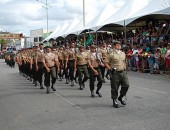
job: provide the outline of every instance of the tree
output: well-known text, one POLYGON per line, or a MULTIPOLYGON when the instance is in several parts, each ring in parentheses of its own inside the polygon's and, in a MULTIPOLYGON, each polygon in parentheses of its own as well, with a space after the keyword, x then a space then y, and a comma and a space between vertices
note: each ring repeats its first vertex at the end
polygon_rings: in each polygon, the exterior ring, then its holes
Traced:
POLYGON ((3 39, 0 39, 1 50, 2 52, 3 46, 4 45, 6 44, 6 41, 3 39))

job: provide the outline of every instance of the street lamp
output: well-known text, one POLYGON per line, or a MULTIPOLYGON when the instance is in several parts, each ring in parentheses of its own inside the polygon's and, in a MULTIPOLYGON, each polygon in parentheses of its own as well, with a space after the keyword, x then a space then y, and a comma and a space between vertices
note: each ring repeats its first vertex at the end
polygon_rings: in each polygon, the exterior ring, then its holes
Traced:
POLYGON ((52 3, 54 2, 48 3, 48 0, 43 1, 39 0, 35 0, 37 1, 45 5, 46 6, 41 6, 46 9, 46 14, 47 26, 46 24, 47 28, 47 38, 48 36, 48 8, 49 8, 51 3, 52 3))

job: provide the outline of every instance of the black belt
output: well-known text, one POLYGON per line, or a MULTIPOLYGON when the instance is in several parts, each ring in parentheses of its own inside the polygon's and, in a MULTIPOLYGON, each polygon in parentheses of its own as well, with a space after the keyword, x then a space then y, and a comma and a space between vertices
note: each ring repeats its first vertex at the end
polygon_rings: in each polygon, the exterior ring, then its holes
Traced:
POLYGON ((85 65, 76 65, 79 66, 87 66, 87 64, 83 64, 85 65))
POLYGON ((92 67, 95 69, 99 69, 99 67, 92 67))
POLYGON ((122 70, 118 71, 115 69, 111 69, 111 72, 114 73, 122 73, 126 70, 122 70))
POLYGON ((125 71, 123 70, 119 71, 114 71, 117 73, 123 73, 125 71))
POLYGON ((68 60, 68 62, 74 62, 76 60, 72 59, 74 60, 68 60))

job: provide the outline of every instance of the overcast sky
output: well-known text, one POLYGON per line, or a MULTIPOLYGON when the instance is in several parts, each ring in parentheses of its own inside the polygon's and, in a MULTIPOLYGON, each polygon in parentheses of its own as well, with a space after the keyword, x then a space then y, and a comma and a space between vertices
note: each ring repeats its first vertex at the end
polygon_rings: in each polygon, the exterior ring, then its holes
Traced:
MULTIPOLYGON (((46 19, 47 21, 46 14, 46 9, 42 7, 46 4, 39 2, 36 0, 0 0, 0 31, 5 31, 15 33, 23 33, 24 35, 29 36, 30 34, 30 30, 41 29, 46 29, 46 19)), ((48 8, 49 22, 49 29, 55 29, 55 28, 59 23, 64 21, 67 20, 71 20, 77 17, 82 20, 83 8, 83 0, 49 0, 46 2, 51 3, 49 9, 48 8)), ((88 22, 94 18, 106 5, 110 1, 115 4, 113 5, 116 6, 114 7, 123 5, 126 0, 85 0, 86 13, 87 17, 86 22, 88 22)), ((46 1, 44 0, 39 0, 44 2, 46 1)))

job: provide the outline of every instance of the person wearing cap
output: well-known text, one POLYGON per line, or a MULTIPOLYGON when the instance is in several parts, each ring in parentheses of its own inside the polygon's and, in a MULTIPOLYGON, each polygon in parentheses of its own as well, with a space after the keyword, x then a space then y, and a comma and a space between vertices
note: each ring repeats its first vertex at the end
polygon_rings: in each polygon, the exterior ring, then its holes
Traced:
POLYGON ((44 89, 42 82, 43 72, 44 74, 43 69, 43 65, 42 61, 44 54, 44 50, 43 49, 44 47, 42 43, 40 45, 39 43, 39 48, 36 53, 37 53, 36 56, 36 61, 35 62, 36 66, 36 70, 39 84, 40 84, 40 89, 44 89))
POLYGON ((71 82, 71 86, 73 87, 74 85, 74 69, 75 55, 76 51, 75 47, 75 43, 71 43, 70 47, 67 52, 66 59, 66 67, 69 73, 68 74, 68 78, 71 82))
POLYGON ((79 51, 80 52, 76 53, 75 57, 74 68, 75 72, 77 69, 77 73, 79 78, 78 77, 80 88, 80 90, 84 90, 82 89, 85 88, 85 83, 89 78, 89 76, 87 64, 88 53, 84 51, 84 47, 82 46, 79 47, 79 51), (84 79, 82 79, 82 74, 84 75, 84 79))
POLYGON ((58 56, 60 68, 59 77, 60 79, 58 80, 62 81, 64 69, 64 59, 63 48, 64 47, 60 46, 57 53, 58 53, 58 56))
POLYGON ((33 47, 31 54, 31 59, 32 59, 31 63, 32 67, 32 74, 33 82, 34 86, 37 86, 38 75, 36 69, 36 63, 37 51, 38 47, 33 47))
POLYGON ((91 50, 88 56, 88 60, 89 72, 90 76, 89 81, 90 79, 90 85, 91 97, 94 98, 95 96, 94 92, 95 84, 95 80, 97 77, 98 84, 97 82, 97 87, 96 94, 100 97, 102 97, 101 93, 98 91, 101 89, 102 85, 102 78, 101 71, 99 67, 100 63, 100 58, 98 54, 96 52, 96 46, 94 45, 93 44, 90 48, 91 50))
POLYGON ((66 46, 64 48, 62 53, 64 58, 64 65, 63 72, 63 76, 65 76, 66 82, 65 84, 69 84, 69 80, 68 77, 69 79, 68 72, 68 68, 66 62, 67 57, 69 48, 69 47, 66 43, 66 46))
POLYGON ((51 89, 54 91, 56 91, 55 87, 54 86, 54 85, 56 81, 56 66, 58 71, 59 71, 59 65, 58 58, 55 54, 51 53, 51 49, 50 47, 46 47, 46 52, 43 57, 42 61, 45 68, 45 76, 44 83, 47 88, 47 92, 45 93, 49 94, 50 90, 50 77, 52 78, 51 81, 52 82, 51 89))
MULTIPOLYGON (((100 56, 101 54, 102 61, 105 60, 105 59, 109 53, 110 52, 108 48, 107 49, 107 45, 106 42, 104 42, 100 50, 99 51, 100 56)), ((99 65, 101 71, 103 83, 105 83, 105 78, 104 80, 105 74, 105 67, 103 63, 99 65)))
POLYGON ((125 97, 130 85, 129 83, 128 76, 126 70, 126 57, 125 53, 121 51, 121 43, 118 41, 116 41, 113 46, 114 47, 111 53, 108 54, 105 61, 104 62, 105 66, 109 69, 110 73, 111 91, 111 97, 113 101, 113 107, 115 108, 119 108, 120 106, 117 100, 119 100, 122 105, 126 105, 124 98, 125 97), (120 85, 121 86, 120 95, 118 92, 120 85), (118 98, 118 94, 119 96, 118 98))

